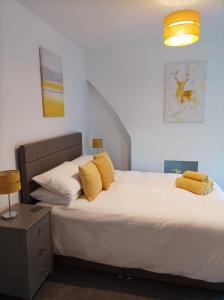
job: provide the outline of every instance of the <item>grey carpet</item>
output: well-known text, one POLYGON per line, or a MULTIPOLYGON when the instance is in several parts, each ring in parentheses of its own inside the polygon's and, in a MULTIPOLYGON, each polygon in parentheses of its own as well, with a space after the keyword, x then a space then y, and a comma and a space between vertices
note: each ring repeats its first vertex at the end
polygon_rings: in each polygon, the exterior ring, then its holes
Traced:
MULTIPOLYGON (((54 275, 46 281, 39 290, 33 300, 147 300, 224 300, 224 293, 217 292, 194 288, 158 282, 144 279, 134 278, 131 280, 124 278, 120 279, 115 275, 98 272, 94 271, 70 268, 71 267, 57 267, 55 270, 54 275)), ((16 298, 0 296, 0 300, 15 300, 16 298)))
POLYGON ((181 286, 136 278, 129 280, 125 278, 120 279, 115 275, 98 272, 89 270, 75 269, 67 267, 57 267, 53 277, 42 286, 35 298, 35 300, 48 300, 52 299, 57 300, 136 300, 183 300, 224 300, 224 293, 220 293, 201 289, 181 286))

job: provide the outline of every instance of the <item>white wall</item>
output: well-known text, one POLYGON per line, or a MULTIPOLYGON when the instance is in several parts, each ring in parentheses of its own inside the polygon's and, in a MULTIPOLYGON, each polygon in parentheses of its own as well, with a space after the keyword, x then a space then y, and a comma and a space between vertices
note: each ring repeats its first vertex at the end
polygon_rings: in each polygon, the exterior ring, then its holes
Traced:
MULTIPOLYGON (((88 53, 88 79, 107 100, 118 114, 131 136, 132 148, 132 169, 138 170, 163 171, 163 163, 165 159, 176 160, 199 160, 199 170, 206 172, 224 188, 224 71, 224 47, 223 34, 220 39, 211 40, 211 36, 205 34, 202 42, 187 47, 175 48, 164 47, 162 43, 140 48, 116 50, 105 50, 88 53), (167 62, 189 61, 203 59, 207 61, 207 83, 204 124, 171 124, 163 122, 164 82, 164 67, 167 62)), ((217 21, 217 30, 220 31, 217 21)))
MULTIPOLYGON (((84 135, 84 147, 88 147, 88 138, 87 134, 88 128, 88 90, 86 80, 86 70, 85 57, 82 51, 72 43, 67 40, 42 21, 29 12, 17 3, 12 0, 1 0, 0 3, 0 170, 15 168, 15 148, 21 144, 50 137, 61 135, 76 131, 82 131, 84 135), (65 118, 43 118, 42 109, 40 81, 40 73, 38 47, 42 46, 60 55, 63 60, 64 88, 65 106, 65 118)), ((1 200, 5 197, 0 195, 0 209, 8 203, 1 200)), ((12 198, 18 198, 15 193, 12 198)))

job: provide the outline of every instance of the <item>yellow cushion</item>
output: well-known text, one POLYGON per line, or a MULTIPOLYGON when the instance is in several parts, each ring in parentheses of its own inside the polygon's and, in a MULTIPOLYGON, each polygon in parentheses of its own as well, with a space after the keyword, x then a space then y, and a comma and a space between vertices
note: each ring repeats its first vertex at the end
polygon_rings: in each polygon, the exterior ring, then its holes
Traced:
POLYGON ((114 176, 113 170, 109 161, 105 156, 106 155, 102 155, 97 157, 93 160, 93 162, 96 166, 100 174, 102 182, 103 188, 104 190, 108 190, 110 186, 110 184, 113 180, 114 176))
POLYGON ((204 173, 202 173, 191 171, 186 171, 183 173, 183 177, 186 178, 187 178, 203 182, 207 182, 208 180, 208 175, 204 173))
POLYGON ((211 192, 212 192, 213 188, 213 182, 209 180, 207 181, 209 182, 204 182, 190 179, 188 178, 180 177, 176 179, 176 187, 184 189, 196 194, 201 195, 206 195, 211 192))
POLYGON ((102 183, 100 175, 97 168, 93 162, 90 162, 86 164, 79 167, 79 174, 82 185, 84 192, 86 198, 90 201, 95 199, 98 194, 102 191, 102 183))
POLYGON ((104 151, 98 154, 94 155, 94 159, 96 159, 100 157, 104 157, 102 158, 107 161, 107 163, 108 161, 111 169, 112 174, 111 177, 111 181, 109 182, 113 182, 114 180, 114 167, 111 159, 109 155, 106 151, 104 151))

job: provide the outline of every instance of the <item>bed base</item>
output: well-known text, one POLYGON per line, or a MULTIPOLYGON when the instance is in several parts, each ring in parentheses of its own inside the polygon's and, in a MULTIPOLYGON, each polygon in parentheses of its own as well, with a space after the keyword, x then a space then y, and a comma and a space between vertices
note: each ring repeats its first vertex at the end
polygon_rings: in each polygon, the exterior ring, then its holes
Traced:
POLYGON ((168 274, 164 274, 156 273, 139 269, 125 268, 117 267, 89 261, 73 257, 62 256, 60 255, 54 255, 54 261, 56 265, 61 265, 76 268, 86 269, 114 274, 118 276, 130 278, 134 277, 148 279, 163 282, 199 288, 212 290, 217 291, 224 291, 224 283, 212 283, 200 280, 192 279, 181 276, 172 275, 168 274))

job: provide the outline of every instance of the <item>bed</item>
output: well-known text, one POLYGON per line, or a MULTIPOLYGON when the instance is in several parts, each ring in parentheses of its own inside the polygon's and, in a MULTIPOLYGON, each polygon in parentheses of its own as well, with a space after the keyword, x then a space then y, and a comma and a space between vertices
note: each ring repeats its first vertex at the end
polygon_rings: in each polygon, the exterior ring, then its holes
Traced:
MULTIPOLYGON (((174 183, 177 175, 172 174, 146 173, 130 171, 116 171, 116 179, 109 191, 101 192, 93 202, 86 201, 82 196, 77 200, 71 202, 69 207, 53 206, 51 214, 52 226, 52 233, 56 262, 97 268, 129 276, 135 275, 174 282, 224 290, 224 193, 216 184, 213 192, 206 196, 196 196, 186 191, 175 188, 174 183)), ((26 203, 36 203, 29 195, 38 186, 32 182, 32 177, 53 167, 66 160, 72 160, 82 154, 82 137, 80 132, 69 135, 20 146, 19 152, 19 162, 22 179, 22 187, 21 202, 26 203)))

